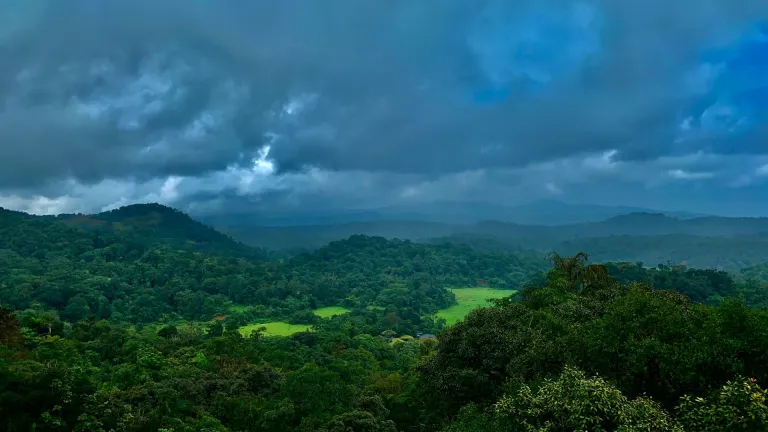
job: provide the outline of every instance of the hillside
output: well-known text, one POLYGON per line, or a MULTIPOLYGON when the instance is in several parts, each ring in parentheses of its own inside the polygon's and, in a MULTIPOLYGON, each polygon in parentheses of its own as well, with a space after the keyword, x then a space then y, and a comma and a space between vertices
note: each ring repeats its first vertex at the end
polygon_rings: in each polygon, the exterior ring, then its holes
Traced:
POLYGON ((54 218, 69 226, 91 232, 115 235, 147 246, 165 244, 175 249, 224 255, 233 255, 254 258, 265 257, 265 252, 245 245, 218 231, 193 219, 188 215, 178 210, 158 204, 136 204, 93 215, 71 214, 62 214, 54 218))
POLYGON ((58 256, 75 256, 89 250, 101 242, 99 236, 83 232, 62 223, 55 222, 39 217, 20 212, 12 211, 0 208, 0 250, 10 251, 26 256, 42 258, 50 254, 58 256))

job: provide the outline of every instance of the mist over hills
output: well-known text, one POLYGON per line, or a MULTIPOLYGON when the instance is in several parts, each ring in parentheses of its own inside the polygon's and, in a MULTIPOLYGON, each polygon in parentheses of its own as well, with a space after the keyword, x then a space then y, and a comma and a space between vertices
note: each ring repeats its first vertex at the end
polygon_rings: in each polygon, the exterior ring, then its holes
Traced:
POLYGON ((701 216, 689 213, 632 212, 610 216, 602 220, 554 224, 556 217, 562 219, 597 218, 600 213, 609 214, 634 208, 590 206, 573 206, 577 209, 573 214, 567 213, 571 205, 555 202, 543 202, 523 208, 528 212, 517 212, 519 220, 541 220, 538 224, 493 220, 485 220, 474 222, 449 222, 413 219, 387 219, 308 225, 259 226, 245 223, 216 228, 247 244, 270 249, 297 250, 317 248, 329 242, 358 234, 433 243, 463 243, 485 251, 535 250, 544 253, 554 251, 566 254, 588 250, 595 261, 640 261, 652 265, 670 262, 692 266, 732 269, 759 264, 768 258, 768 218, 735 218, 716 216, 701 216), (563 209, 562 217, 552 210, 563 209), (542 217, 535 217, 537 210, 542 217))
POLYGON ((422 221, 458 224, 467 224, 490 220, 511 222, 528 225, 559 225, 601 221, 612 217, 633 213, 660 213, 681 219, 689 219, 708 215, 682 211, 666 211, 641 207, 582 204, 574 204, 556 200, 540 200, 521 205, 509 206, 480 201, 445 201, 404 204, 364 210, 346 210, 326 211, 320 210, 310 213, 291 213, 284 210, 268 213, 227 214, 204 217, 200 220, 215 226, 291 226, 314 225, 335 225, 348 223, 386 221, 422 221))
POLYGON ((595 222, 584 222, 559 225, 527 224, 494 220, 488 220, 472 223, 450 223, 412 219, 363 221, 328 224, 281 226, 264 226, 243 223, 238 225, 216 227, 246 243, 262 242, 265 246, 279 248, 284 246, 273 242, 284 241, 286 247, 296 247, 294 240, 308 246, 319 241, 356 234, 376 235, 421 240, 431 238, 467 234, 493 237, 503 240, 519 240, 536 244, 559 240, 626 235, 684 235, 714 237, 733 237, 768 232, 768 218, 734 218, 711 216, 682 219, 659 213, 630 213, 595 222))

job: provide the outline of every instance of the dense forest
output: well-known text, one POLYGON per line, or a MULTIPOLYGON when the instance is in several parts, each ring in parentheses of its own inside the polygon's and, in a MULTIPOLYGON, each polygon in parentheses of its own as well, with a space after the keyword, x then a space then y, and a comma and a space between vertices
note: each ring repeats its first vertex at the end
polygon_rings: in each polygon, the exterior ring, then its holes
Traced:
POLYGON ((173 210, 156 206, 133 206, 102 215, 47 218, 0 210, 0 429, 10 431, 324 431, 328 432, 465 431, 768 431, 768 370, 768 284, 764 265, 732 273, 673 264, 647 266, 639 262, 592 264, 581 250, 568 255, 473 247, 456 241, 432 244, 356 235, 292 257, 247 247, 173 210), (449 326, 436 313, 458 303, 453 289, 478 286, 518 291, 472 311, 455 325, 449 326), (277 321, 305 326, 288 336, 269 336, 260 324, 277 321), (314 312, 327 307, 344 308, 344 313, 323 317, 314 312))

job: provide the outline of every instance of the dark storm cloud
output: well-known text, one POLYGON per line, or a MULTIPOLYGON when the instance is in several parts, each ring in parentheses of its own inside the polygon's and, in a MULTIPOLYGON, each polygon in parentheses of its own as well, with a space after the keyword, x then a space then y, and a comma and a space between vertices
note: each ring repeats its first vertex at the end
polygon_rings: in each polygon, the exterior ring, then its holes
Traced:
POLYGON ((605 0, 581 4, 566 0, 533 0, 518 2, 463 0, 422 1, 300 0, 270 1, 92 0, 50 1, 32 11, 28 1, 0 1, 1 14, 14 12, 14 26, 0 32, 0 146, 0 186, 15 186, 70 176, 89 183, 105 178, 197 175, 248 162, 253 153, 269 142, 279 171, 299 170, 308 165, 334 170, 365 170, 438 175, 470 169, 521 166, 532 162, 616 148, 623 158, 651 158, 671 151, 680 112, 694 102, 683 87, 683 76, 698 63, 701 49, 733 39, 760 18, 768 18, 768 3, 761 1, 605 0), (483 87, 512 92, 509 98, 478 105, 471 94, 483 87), (542 14, 547 17, 544 34, 534 34, 542 14), (547 36, 564 32, 575 35, 545 43, 547 36))

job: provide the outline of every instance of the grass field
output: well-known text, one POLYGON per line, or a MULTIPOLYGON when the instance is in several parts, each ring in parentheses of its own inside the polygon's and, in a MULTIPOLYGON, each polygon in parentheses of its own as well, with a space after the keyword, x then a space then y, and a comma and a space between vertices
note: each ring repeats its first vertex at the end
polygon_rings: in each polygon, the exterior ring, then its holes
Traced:
POLYGON ((266 327, 266 331, 264 332, 264 336, 289 336, 295 333, 308 331, 312 330, 310 325, 299 325, 282 322, 267 322, 269 323, 250 324, 239 328, 238 331, 244 336, 249 336, 251 332, 260 328, 261 327, 266 327))
POLYGON ((330 307, 325 307, 314 310, 314 314, 322 318, 329 318, 336 315, 342 315, 350 312, 350 310, 342 307, 334 306, 328 306, 330 307))
POLYGON ((506 290, 487 288, 454 288, 449 290, 455 294, 458 304, 442 310, 438 311, 437 316, 445 319, 448 325, 452 325, 464 318, 471 311, 476 308, 490 306, 486 300, 507 297, 512 295, 517 291, 513 290, 506 290))

